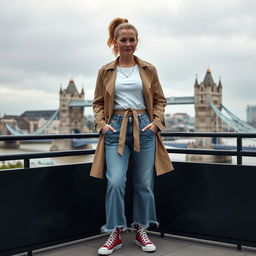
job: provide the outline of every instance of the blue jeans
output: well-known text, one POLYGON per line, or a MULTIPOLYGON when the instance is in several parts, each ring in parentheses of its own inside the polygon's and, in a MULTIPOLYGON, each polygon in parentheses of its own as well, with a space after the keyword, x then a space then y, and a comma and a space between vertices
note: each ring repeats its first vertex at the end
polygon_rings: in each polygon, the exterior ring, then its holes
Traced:
POLYGON ((123 157, 117 151, 120 131, 123 115, 114 114, 111 118, 110 124, 117 132, 108 131, 105 135, 105 152, 107 169, 106 174, 108 182, 105 202, 106 206, 106 223, 102 228, 102 232, 107 232, 113 230, 117 227, 125 229, 127 225, 125 214, 124 196, 125 190, 127 169, 128 169, 129 158, 131 158, 132 163, 134 195, 133 202, 133 225, 140 225, 146 228, 152 223, 158 224, 156 219, 155 202, 153 191, 154 181, 154 172, 155 138, 155 133, 151 130, 142 131, 143 128, 151 122, 147 114, 140 114, 139 117, 140 141, 140 152, 135 152, 133 149, 133 118, 128 116, 128 121, 126 138, 123 157))

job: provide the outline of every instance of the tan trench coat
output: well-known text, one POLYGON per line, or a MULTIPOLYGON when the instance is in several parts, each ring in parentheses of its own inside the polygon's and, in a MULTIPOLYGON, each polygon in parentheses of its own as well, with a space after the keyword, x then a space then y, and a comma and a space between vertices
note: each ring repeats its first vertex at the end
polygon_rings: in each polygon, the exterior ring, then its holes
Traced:
MULTIPOLYGON (((93 104, 93 109, 95 116, 95 129, 99 132, 105 124, 109 122, 113 112, 115 88, 116 73, 116 69, 118 61, 118 57, 116 60, 104 66, 99 70, 96 85, 93 104)), ((138 66, 143 85, 144 97, 146 107, 150 120, 161 130, 165 128, 164 113, 166 102, 158 77, 157 72, 154 66, 142 60, 135 56, 135 60, 138 66)), ((160 175, 171 171, 174 169, 170 159, 162 141, 159 131, 156 135, 155 168, 157 175, 160 175)), ((91 170, 90 175, 97 178, 103 178, 105 162, 104 141, 104 135, 100 133, 100 136, 96 150, 91 170)))

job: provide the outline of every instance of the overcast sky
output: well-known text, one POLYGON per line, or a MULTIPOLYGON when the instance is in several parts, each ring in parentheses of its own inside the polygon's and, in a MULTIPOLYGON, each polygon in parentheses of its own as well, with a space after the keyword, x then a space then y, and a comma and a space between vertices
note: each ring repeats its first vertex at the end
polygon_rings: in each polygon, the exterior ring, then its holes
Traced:
MULTIPOLYGON (((203 81, 207 68, 211 69, 213 78, 217 84, 220 75, 223 87, 223 104, 240 117, 245 119, 246 105, 256 105, 256 0, 131 0, 127 1, 113 0, 21 0, 0 0, 0 117, 4 114, 20 114, 26 110, 45 110, 58 108, 58 94, 61 83, 64 89, 72 77, 80 91, 84 85, 86 99, 92 99, 98 69, 104 64, 114 59, 113 55, 106 45, 108 24, 114 17, 124 17, 137 27, 139 34, 139 43, 136 55, 156 66, 166 97, 177 96, 193 96, 193 87, 196 73, 199 82, 203 81)), ((167 113, 184 112, 194 115, 193 105, 168 106, 167 113)), ((86 109, 85 113, 91 113, 91 109, 86 109)))

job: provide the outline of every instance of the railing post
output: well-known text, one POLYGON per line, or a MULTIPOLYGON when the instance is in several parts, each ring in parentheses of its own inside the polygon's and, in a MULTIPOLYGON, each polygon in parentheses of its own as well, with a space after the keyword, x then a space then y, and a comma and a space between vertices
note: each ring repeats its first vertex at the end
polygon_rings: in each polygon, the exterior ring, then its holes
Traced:
POLYGON ((237 244, 237 250, 241 251, 242 250, 242 246, 239 244, 237 244))
POLYGON ((33 251, 28 251, 27 254, 27 256, 33 256, 33 251))
POLYGON ((239 135, 237 135, 237 154, 238 152, 237 157, 237 164, 240 165, 242 164, 242 157, 241 153, 242 149, 242 137, 239 135))
POLYGON ((30 168, 30 159, 31 158, 27 157, 25 158, 24 159, 24 168, 26 169, 30 168))

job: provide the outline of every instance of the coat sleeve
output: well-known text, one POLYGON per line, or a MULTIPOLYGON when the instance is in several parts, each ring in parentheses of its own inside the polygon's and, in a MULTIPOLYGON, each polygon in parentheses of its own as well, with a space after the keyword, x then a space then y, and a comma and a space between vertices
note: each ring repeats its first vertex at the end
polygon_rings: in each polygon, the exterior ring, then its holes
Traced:
POLYGON ((97 132, 100 132, 101 130, 106 124, 104 116, 104 93, 103 86, 102 73, 102 69, 100 69, 98 73, 95 90, 94 95, 93 105, 93 109, 95 117, 94 125, 97 132))
POLYGON ((164 115, 166 103, 166 99, 165 97, 160 83, 159 80, 156 68, 154 67, 154 73, 152 82, 153 92, 153 124, 155 125, 161 130, 165 129, 165 120, 164 115))

